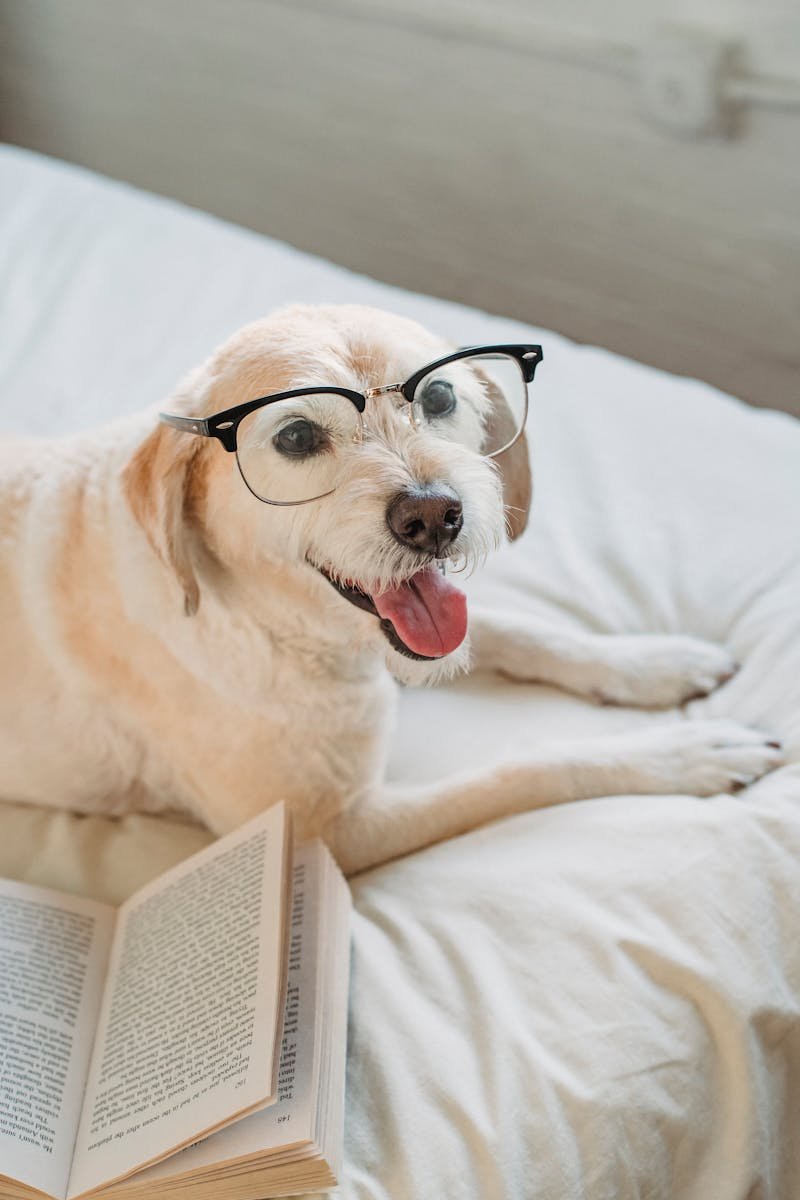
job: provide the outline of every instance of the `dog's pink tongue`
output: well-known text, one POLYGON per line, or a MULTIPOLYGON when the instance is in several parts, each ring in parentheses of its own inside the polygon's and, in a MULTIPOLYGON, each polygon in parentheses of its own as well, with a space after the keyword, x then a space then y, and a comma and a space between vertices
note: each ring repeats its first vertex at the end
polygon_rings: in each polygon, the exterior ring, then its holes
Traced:
POLYGON ((465 594, 453 586, 434 565, 423 569, 401 586, 374 596, 373 601, 380 616, 391 621, 398 635, 408 648, 420 655, 436 658, 449 654, 461 644, 467 633, 467 606, 465 594))

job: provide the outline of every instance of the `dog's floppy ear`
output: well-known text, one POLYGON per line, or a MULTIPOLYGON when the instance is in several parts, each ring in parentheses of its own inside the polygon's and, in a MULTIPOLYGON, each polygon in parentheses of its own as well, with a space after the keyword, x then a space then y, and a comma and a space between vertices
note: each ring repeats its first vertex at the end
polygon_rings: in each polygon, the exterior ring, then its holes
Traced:
POLYGON ((125 467, 122 474, 122 489, 132 511, 158 556, 175 574, 183 590, 186 615, 196 614, 199 604, 199 588, 189 553, 187 523, 193 474, 196 470, 203 440, 160 425, 143 441, 125 467))
MULTIPOLYGON (((495 458, 502 477, 504 502, 506 509, 506 524, 509 540, 515 540, 527 527, 532 497, 532 481, 526 436, 524 431, 515 443, 495 458)), ((492 409, 485 427, 485 441, 487 445, 502 445, 512 437, 517 427, 516 421, 501 390, 481 372, 492 403, 492 409)))

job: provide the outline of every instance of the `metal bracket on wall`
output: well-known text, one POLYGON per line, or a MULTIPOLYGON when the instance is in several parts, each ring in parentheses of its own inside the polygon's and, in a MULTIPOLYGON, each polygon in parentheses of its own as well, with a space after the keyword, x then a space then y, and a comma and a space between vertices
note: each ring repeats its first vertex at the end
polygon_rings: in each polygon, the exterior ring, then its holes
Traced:
POLYGON ((741 56, 741 45, 693 26, 667 25, 658 28, 642 47, 638 60, 639 95, 644 117, 665 131, 681 137, 728 136, 733 132, 738 103, 731 99, 726 87, 741 56))

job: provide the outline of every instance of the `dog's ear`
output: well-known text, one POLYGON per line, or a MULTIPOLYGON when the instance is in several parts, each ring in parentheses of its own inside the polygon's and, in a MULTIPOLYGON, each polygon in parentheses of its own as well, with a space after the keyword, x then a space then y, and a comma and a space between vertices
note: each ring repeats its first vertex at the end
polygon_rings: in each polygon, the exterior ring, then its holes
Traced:
POLYGON ((140 445, 122 471, 122 490, 132 511, 158 556, 173 571, 183 590, 185 611, 188 616, 196 613, 199 605, 199 588, 190 557, 187 523, 189 517, 193 477, 197 471, 203 439, 185 434, 160 424, 140 445))
MULTIPOLYGON (((515 443, 495 458, 502 475, 504 504, 506 509, 506 527, 509 540, 514 541, 527 527, 532 497, 532 481, 526 436, 524 431, 515 443)), ((487 445, 502 445, 512 437, 517 427, 517 423, 502 392, 487 376, 483 374, 484 382, 492 402, 492 409, 485 427, 485 441, 487 445)))

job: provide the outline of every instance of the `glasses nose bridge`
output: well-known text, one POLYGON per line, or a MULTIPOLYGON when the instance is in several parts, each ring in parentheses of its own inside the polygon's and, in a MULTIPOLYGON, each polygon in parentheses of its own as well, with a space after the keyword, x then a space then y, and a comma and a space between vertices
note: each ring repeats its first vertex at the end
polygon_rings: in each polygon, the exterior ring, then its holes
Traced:
POLYGON ((398 413, 402 412, 403 417, 412 428, 416 428, 413 411, 413 406, 409 401, 404 392, 404 383, 399 382, 388 385, 366 389, 363 394, 367 400, 378 397, 394 394, 398 394, 405 404, 395 407, 398 413))
POLYGON ((398 393, 403 395, 403 382, 398 382, 390 385, 386 385, 367 389, 363 393, 366 399, 370 399, 379 396, 394 393, 398 393))

